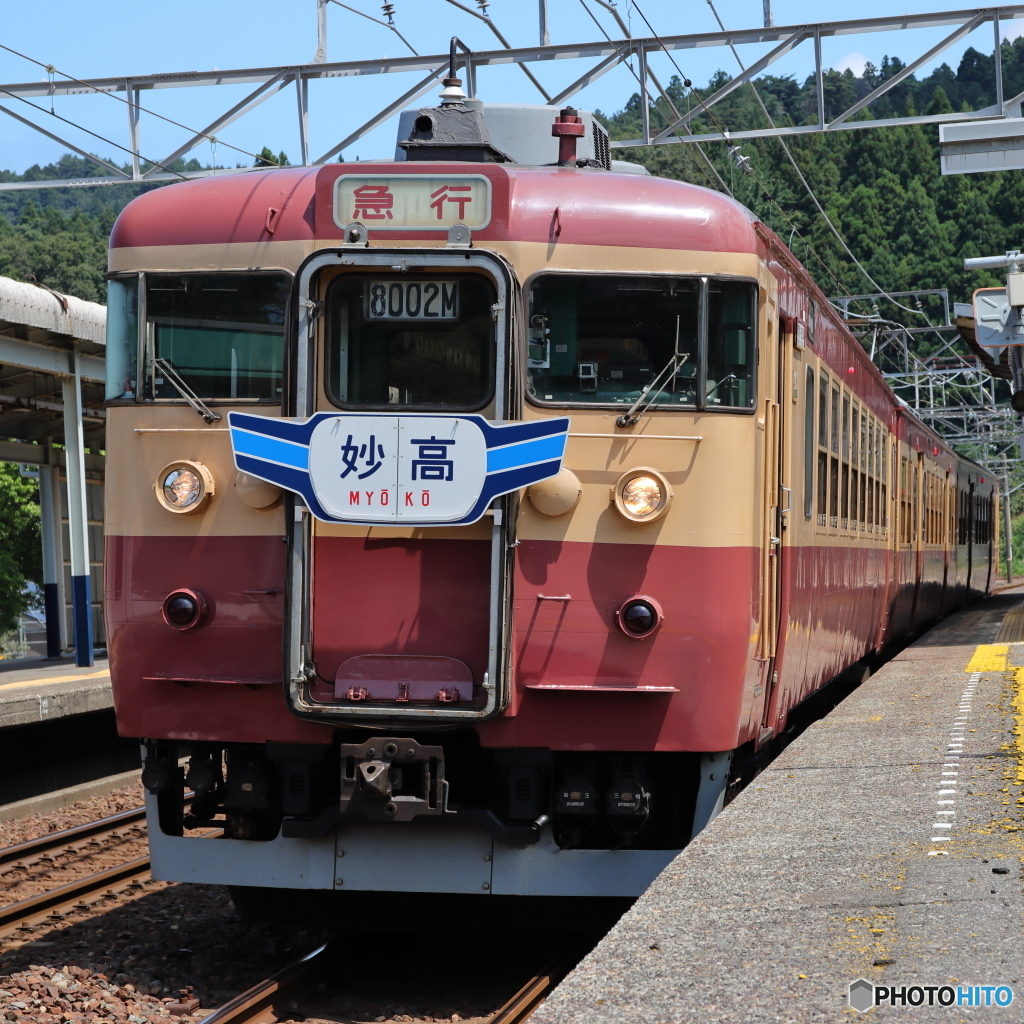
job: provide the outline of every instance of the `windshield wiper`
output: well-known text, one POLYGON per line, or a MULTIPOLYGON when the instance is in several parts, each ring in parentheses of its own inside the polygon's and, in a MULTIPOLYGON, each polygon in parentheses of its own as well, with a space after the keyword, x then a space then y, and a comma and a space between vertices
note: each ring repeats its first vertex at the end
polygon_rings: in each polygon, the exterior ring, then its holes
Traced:
POLYGON ((635 425, 662 391, 670 379, 672 379, 689 357, 689 353, 679 353, 680 327, 680 316, 677 315, 675 343, 673 355, 667 364, 655 377, 650 384, 643 388, 640 396, 627 412, 619 416, 615 422, 618 427, 623 428, 635 425))
POLYGON ((711 388, 707 392, 706 397, 709 398, 723 385, 731 381, 737 381, 740 379, 734 374, 728 374, 719 381, 711 388))
POLYGON ((152 361, 161 371, 169 382, 198 414, 208 423, 219 421, 222 417, 207 407, 202 401, 187 385, 167 359, 161 357, 157 357, 152 361))

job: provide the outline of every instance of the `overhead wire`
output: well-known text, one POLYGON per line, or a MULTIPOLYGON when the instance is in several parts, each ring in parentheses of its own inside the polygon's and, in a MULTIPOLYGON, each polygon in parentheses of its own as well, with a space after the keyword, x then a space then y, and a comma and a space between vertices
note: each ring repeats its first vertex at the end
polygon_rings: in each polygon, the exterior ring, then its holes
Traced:
MULTIPOLYGON (((779 213, 805 245, 807 251, 811 253, 840 289, 844 291, 844 287, 829 266, 804 237, 795 224, 750 164, 745 163, 745 170, 750 173, 761 189, 768 201, 779 213)), ((647 25, 649 30, 675 68, 681 79, 685 82, 690 81, 680 68, 678 64, 635 1, 631 0, 631 5, 647 25)), ((731 151, 735 150, 728 132, 711 111, 698 91, 690 85, 689 87, 704 111, 723 137, 731 151)))
MULTIPOLYGON (((388 21, 386 22, 365 13, 338 0, 328 0, 331 2, 345 9, 377 24, 387 28, 394 32, 398 37, 415 56, 421 56, 405 38, 394 24, 392 11, 387 11, 388 21)), ((391 5, 385 4, 385 11, 391 5)))
MULTIPOLYGON (((0 42, 0 48, 43 68, 50 75, 51 87, 53 87, 52 75, 58 74, 72 82, 81 85, 95 93, 109 97, 117 101, 133 107, 137 110, 148 114, 207 140, 213 143, 217 143, 242 154, 260 160, 266 160, 274 166, 280 166, 277 160, 268 159, 259 154, 252 153, 215 137, 189 127, 171 118, 132 102, 130 99, 120 97, 114 93, 99 89, 92 85, 58 69, 54 65, 45 63, 12 48, 0 42)), ((136 156, 141 160, 145 160, 141 155, 114 143, 109 143, 127 152, 131 155, 136 156)), ((148 160, 144 161, 167 170, 171 173, 178 173, 155 161, 148 160)), ((73 126, 90 134, 95 134, 64 118, 60 118, 73 126)), ((53 93, 51 88, 51 108, 50 113, 54 116, 59 117, 53 110, 53 93)))
MULTIPOLYGON (((934 326, 923 310, 915 310, 903 305, 890 295, 885 290, 870 274, 857 258, 830 218, 810 186, 783 138, 778 136, 777 140, 811 200, 828 227, 844 250, 863 275, 882 296, 899 308, 923 317, 930 326, 934 326)), ((776 124, 763 101, 754 83, 748 83, 771 128, 776 128, 776 124)), ((722 31, 726 30, 712 0, 706 0, 722 31)), ((734 45, 730 42, 729 47, 741 70, 745 71, 745 67, 734 45)))
MULTIPOLYGON (((713 189, 715 179, 726 193, 732 197, 732 191, 726 184, 699 143, 695 145, 706 166, 701 168, 706 179, 713 189)), ((585 0, 578 0, 608 42, 612 41, 607 32, 587 5, 585 0)), ((624 64, 641 86, 641 93, 643 93, 643 86, 639 76, 630 63, 624 64)), ((658 88, 666 102, 677 116, 679 111, 675 111, 670 98, 658 84, 658 88)), ((620 19, 616 14, 616 19, 625 30, 620 19)), ((661 114, 656 102, 654 110, 661 114)), ((666 124, 670 123, 666 117, 666 124)))
MULTIPOLYGON (((52 109, 49 114, 58 120, 112 146, 140 159, 147 159, 132 150, 102 136, 68 119, 56 114, 52 109)), ((38 112, 46 114, 47 111, 26 99, 1 88, 0 93, 25 104, 38 112)), ((188 180, 183 174, 155 161, 145 161, 178 176, 182 180, 188 180)), ((130 178, 126 176, 125 183, 132 182, 130 178)))

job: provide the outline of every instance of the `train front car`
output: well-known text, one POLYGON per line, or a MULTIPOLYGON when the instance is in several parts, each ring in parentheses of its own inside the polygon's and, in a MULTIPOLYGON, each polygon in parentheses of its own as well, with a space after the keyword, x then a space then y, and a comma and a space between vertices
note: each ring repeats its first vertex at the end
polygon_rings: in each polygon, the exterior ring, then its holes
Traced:
MULTIPOLYGON (((776 291, 751 214, 732 200, 693 185, 608 170, 606 152, 561 166, 522 166, 481 133, 472 103, 459 116, 479 133, 447 147, 431 143, 446 108, 418 112, 401 161, 255 173, 175 185, 135 200, 116 223, 111 246, 107 601, 112 675, 121 732, 145 738, 154 872, 158 878, 298 889, 633 897, 721 807, 732 750, 766 735, 779 609, 772 567, 780 541, 780 373, 776 291), (225 838, 202 840, 195 829, 221 822, 225 838)), ((570 111, 558 124, 593 126, 570 111)))

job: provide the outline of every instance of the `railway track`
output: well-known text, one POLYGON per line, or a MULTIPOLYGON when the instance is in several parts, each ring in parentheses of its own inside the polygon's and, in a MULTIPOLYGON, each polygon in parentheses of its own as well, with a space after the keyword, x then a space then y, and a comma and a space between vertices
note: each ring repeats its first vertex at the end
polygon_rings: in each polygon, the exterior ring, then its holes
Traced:
MULTIPOLYGON (((314 980, 323 977, 321 970, 335 954, 331 944, 325 944, 294 963, 235 997, 205 1018, 202 1024, 268 1024, 289 1019, 293 1014, 302 1015, 299 1011, 306 990, 314 980)), ((577 954, 561 954, 542 971, 528 980, 512 997, 487 1019, 487 1024, 522 1024, 581 957, 577 954)))
MULTIPOLYGON (((93 873, 58 887, 0 907, 0 938, 5 938, 20 930, 43 924, 56 924, 73 912, 86 910, 103 900, 115 897, 128 889, 140 889, 151 880, 149 856, 143 856, 93 873)), ((145 808, 137 808, 12 846, 0 849, 0 875, 18 868, 31 866, 68 852, 79 852, 93 845, 100 847, 106 840, 121 838, 131 831, 142 832, 145 828, 145 808)), ((208 834, 206 838, 213 838, 222 832, 218 830, 208 834)))
POLYGON ((105 840, 120 838, 127 832, 145 830, 145 808, 139 807, 75 827, 0 849, 0 876, 18 868, 32 866, 55 855, 80 851, 92 845, 101 845, 105 840))

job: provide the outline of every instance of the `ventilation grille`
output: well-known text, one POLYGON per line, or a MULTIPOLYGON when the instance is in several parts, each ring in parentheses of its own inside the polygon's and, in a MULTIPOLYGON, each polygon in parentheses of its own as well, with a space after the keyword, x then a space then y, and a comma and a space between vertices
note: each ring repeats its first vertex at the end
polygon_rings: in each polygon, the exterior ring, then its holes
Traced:
POLYGON ((608 135, 598 123, 594 120, 593 124, 594 154, 595 158, 605 170, 611 170, 611 165, 609 139, 608 135))

